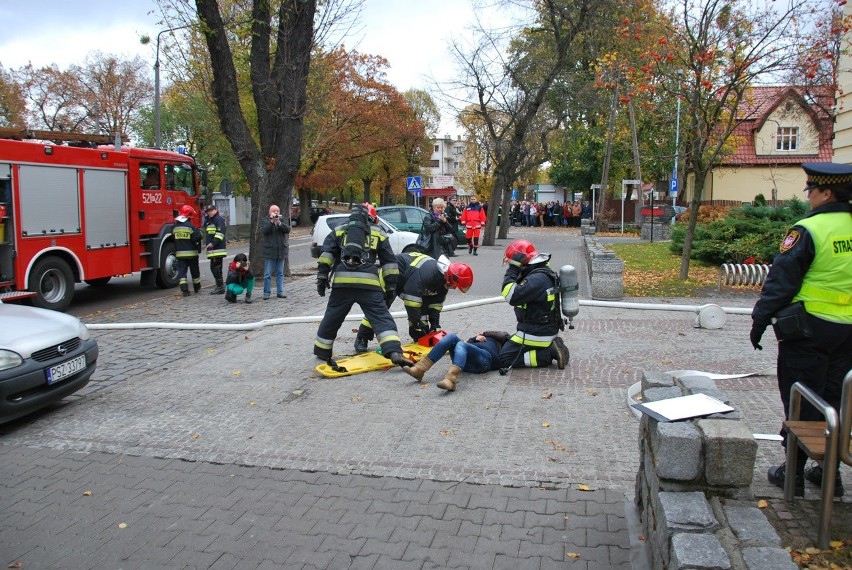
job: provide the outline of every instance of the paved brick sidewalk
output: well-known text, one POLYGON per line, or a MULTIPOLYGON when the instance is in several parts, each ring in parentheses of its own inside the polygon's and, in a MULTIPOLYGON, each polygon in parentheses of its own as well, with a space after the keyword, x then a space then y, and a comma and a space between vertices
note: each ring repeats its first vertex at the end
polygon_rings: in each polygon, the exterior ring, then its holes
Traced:
POLYGON ((590 492, 562 489, 521 488, 413 479, 383 478, 185 461, 94 452, 88 453, 19 446, 0 446, 3 520, 0 524, 0 549, 4 565, 21 561, 24 568, 333 568, 629 568, 627 540, 612 541, 625 535, 623 493, 601 490, 590 492))
MULTIPOLYGON (((26 567, 220 567, 280 565, 333 568, 365 563, 367 567, 470 567, 515 567, 628 568, 631 542, 623 500, 632 496, 638 461, 636 420, 626 407, 626 389, 646 370, 696 369, 722 373, 755 371, 774 366, 774 348, 756 354, 747 343, 749 318, 730 316, 723 330, 695 329, 689 313, 584 307, 574 329, 564 334, 572 355, 568 369, 515 369, 508 375, 465 376, 455 393, 447 394, 433 386, 450 364, 444 358, 419 386, 397 369, 334 380, 319 378, 309 351, 317 324, 301 323, 248 332, 161 330, 97 331, 102 356, 92 385, 65 406, 0 428, 0 509, 13 514, 0 522, 0 562, 22 561, 26 567), (74 566, 50 557, 55 549, 76 557, 74 566), (99 564, 110 556, 131 562, 99 564)), ((87 322, 206 321, 253 322, 264 318, 321 314, 325 304, 317 298, 310 271, 287 283, 288 299, 214 307, 206 295, 185 300, 177 296, 83 319, 87 322)), ((755 433, 776 433, 781 409, 773 376, 719 382, 755 433)), ((514 326, 510 309, 496 304, 444 313, 443 327, 463 333, 514 326)), ((497 295, 503 245, 480 249, 480 257, 459 259, 474 264, 480 289, 464 297, 452 291, 447 304, 497 295)), ((777 500, 782 493, 765 483, 765 469, 783 458, 778 444, 761 442, 755 476, 755 494, 777 500)), ((554 266, 570 263, 585 271, 576 233, 553 233, 554 266)), ((701 300, 657 299, 661 303, 750 305, 754 300, 721 296, 701 300)), ((354 321, 341 329, 337 350, 352 349, 354 321)), ((584 279, 580 297, 590 293, 584 279)))

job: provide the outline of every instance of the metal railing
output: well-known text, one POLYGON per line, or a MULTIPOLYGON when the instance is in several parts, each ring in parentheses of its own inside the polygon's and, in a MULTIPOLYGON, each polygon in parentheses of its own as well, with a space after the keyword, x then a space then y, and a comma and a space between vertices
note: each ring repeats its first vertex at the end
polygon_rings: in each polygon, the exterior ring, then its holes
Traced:
POLYGON ((750 286, 763 285, 772 265, 762 264, 722 264, 719 269, 717 290, 721 291, 722 286, 750 286))

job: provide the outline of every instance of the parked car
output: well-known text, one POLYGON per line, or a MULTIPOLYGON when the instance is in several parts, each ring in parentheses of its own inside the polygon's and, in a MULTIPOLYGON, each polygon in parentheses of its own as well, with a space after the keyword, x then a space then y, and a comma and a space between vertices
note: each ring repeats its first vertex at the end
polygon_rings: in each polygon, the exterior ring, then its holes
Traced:
MULTIPOLYGON (((421 229, 424 217, 430 213, 426 210, 415 206, 399 205, 392 206, 381 206, 376 208, 377 212, 382 218, 391 223, 399 229, 419 234, 421 229)), ((457 245, 465 245, 467 241, 463 227, 459 225, 457 228, 457 245)))
MULTIPOLYGON (((333 214, 321 216, 315 223, 312 234, 311 253, 312 257, 318 258, 321 252, 323 243, 327 235, 334 229, 348 221, 350 214, 333 214)), ((416 250, 415 244, 419 234, 401 230, 380 217, 379 224, 388 235, 391 247, 395 254, 405 253, 416 250)))
POLYGON ((88 382, 95 370, 98 356, 98 346, 83 323, 73 316, 50 310, 0 302, 0 322, 4 323, 0 331, 0 424, 13 420, 47 406, 84 387, 88 382))
MULTIPOLYGON (((315 224, 319 217, 325 215, 332 214, 333 212, 330 208, 313 204, 310 206, 310 213, 309 215, 311 223, 315 224)), ((290 217, 291 225, 297 226, 299 222, 300 208, 300 204, 294 204, 291 209, 290 217)))

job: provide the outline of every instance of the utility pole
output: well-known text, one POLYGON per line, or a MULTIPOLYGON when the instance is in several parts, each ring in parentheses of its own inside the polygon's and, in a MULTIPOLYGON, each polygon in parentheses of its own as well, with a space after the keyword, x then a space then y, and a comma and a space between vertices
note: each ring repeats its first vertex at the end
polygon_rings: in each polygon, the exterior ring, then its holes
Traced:
MULTIPOLYGON (((618 77, 616 77, 613 90, 610 113, 607 131, 607 138, 601 182, 601 186, 598 209, 599 215, 598 220, 598 224, 602 224, 602 220, 606 219, 604 212, 605 200, 608 187, 608 181, 612 151, 612 145, 614 133, 614 126, 616 115, 616 110, 618 99, 618 77)), ((602 231, 605 229, 599 226, 597 230, 602 231)))

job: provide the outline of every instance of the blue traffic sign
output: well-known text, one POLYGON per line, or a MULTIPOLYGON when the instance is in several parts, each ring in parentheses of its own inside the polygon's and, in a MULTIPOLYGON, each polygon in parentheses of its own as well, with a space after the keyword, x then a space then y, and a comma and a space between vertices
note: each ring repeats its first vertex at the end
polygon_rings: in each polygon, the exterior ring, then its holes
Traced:
POLYGON ((421 177, 418 176, 414 177, 407 177, 406 182, 406 187, 408 191, 418 191, 422 189, 421 177))
POLYGON ((675 178, 671 180, 670 189, 670 193, 676 195, 678 192, 679 187, 678 182, 679 181, 675 178))

